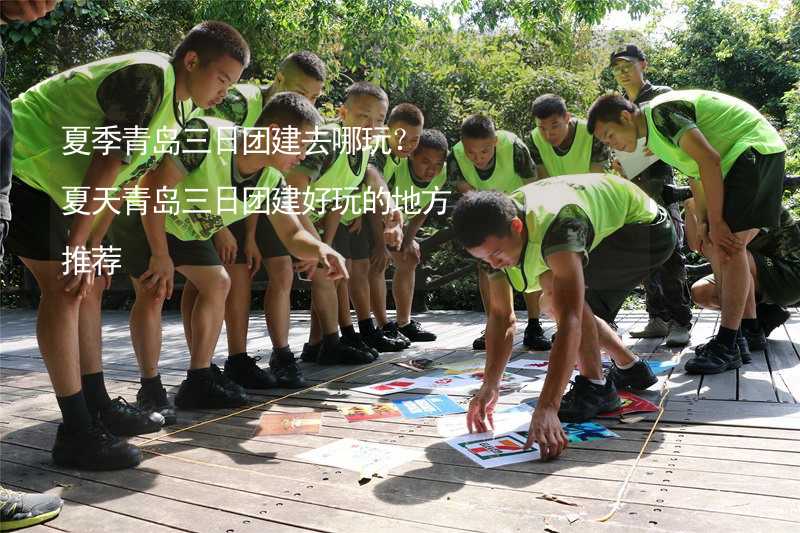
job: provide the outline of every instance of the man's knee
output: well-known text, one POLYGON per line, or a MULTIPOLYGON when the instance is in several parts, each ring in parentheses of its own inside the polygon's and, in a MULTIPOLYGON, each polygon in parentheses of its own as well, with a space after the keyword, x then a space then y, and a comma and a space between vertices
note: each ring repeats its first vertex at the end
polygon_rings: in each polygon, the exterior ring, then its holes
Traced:
POLYGON ((277 260, 268 260, 266 268, 268 276, 269 290, 274 291, 290 292, 294 274, 291 260, 288 256, 277 260))
POLYGON ((717 289, 715 285, 707 280, 699 280, 692 285, 691 290, 692 300, 701 307, 709 308, 718 307, 719 303, 718 300, 717 289))

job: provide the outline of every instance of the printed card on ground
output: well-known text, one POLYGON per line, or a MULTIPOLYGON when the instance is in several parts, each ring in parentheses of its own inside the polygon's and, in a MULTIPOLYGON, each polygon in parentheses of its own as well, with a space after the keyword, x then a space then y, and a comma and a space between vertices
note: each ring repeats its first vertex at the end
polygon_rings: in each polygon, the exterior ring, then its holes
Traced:
POLYGON ((600 418, 616 418, 631 413, 641 413, 654 412, 658 411, 658 407, 654 404, 627 391, 621 391, 618 393, 623 406, 618 410, 606 413, 602 413, 597 416, 600 418))
MULTIPOLYGON (((530 424, 533 408, 527 404, 520 404, 508 408, 496 411, 493 416, 494 424, 494 433, 500 434, 523 430, 527 430, 530 424)), ((437 430, 440 436, 447 438, 468 434, 469 432, 466 421, 466 415, 458 415, 441 418, 437 420, 437 430)))
POLYGON ((429 417, 439 417, 451 414, 465 413, 465 409, 446 395, 427 395, 421 398, 405 400, 394 400, 393 403, 406 419, 415 419, 429 417))
POLYGON ((586 442, 610 438, 619 438, 619 435, 611 431, 599 424, 591 422, 583 423, 562 423, 562 426, 567 435, 569 442, 575 443, 586 442))
POLYGON ((645 362, 650 368, 654 374, 661 374, 669 372, 673 368, 677 365, 677 361, 667 360, 658 360, 650 359, 645 362))
POLYGON ((474 462, 485 468, 492 468, 540 459, 539 447, 535 445, 529 449, 524 448, 526 438, 519 433, 513 432, 506 434, 494 434, 490 433, 470 434, 454 437, 447 440, 447 444, 474 462))
POLYGON ((420 387, 418 380, 426 378, 415 378, 413 379, 399 378, 396 379, 374 384, 353 388, 353 391, 368 393, 369 394, 381 396, 405 391, 420 387))
POLYGON ((421 451, 397 446, 366 442, 346 438, 336 440, 322 447, 299 454, 297 458, 320 465, 342 468, 359 473, 363 477, 370 477, 374 474, 383 474, 396 467, 421 457, 421 451))
POLYGON ((534 370, 542 372, 546 372, 549 364, 549 360, 523 359, 517 359, 508 363, 506 367, 508 369, 515 369, 534 370))
POLYGON ((391 403, 380 403, 373 405, 363 405, 343 407, 338 408, 349 422, 389 418, 394 417, 401 417, 401 412, 391 403))
POLYGON ((317 412, 301 413, 274 413, 266 412, 262 414, 254 432, 254 436, 276 435, 302 433, 319 433, 321 424, 321 413, 317 412))

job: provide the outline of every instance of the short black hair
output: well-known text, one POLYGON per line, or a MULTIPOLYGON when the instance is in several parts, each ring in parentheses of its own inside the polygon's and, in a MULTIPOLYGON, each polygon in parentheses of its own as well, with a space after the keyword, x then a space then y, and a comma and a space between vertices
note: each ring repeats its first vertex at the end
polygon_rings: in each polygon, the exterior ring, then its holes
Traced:
POLYGON ((189 51, 196 51, 201 64, 206 64, 227 54, 247 68, 250 61, 250 47, 238 30, 226 23, 212 20, 202 22, 194 26, 175 49, 173 53, 174 62, 180 62, 189 51))
POLYGON ((447 140, 444 134, 440 131, 436 129, 424 129, 420 137, 419 143, 414 153, 424 148, 438 150, 443 153, 446 158, 449 149, 447 140))
POLYGON ((505 237, 511 233, 511 221, 518 216, 518 209, 515 203, 505 194, 495 191, 471 191, 466 194, 456 203, 452 217, 452 223, 456 238, 465 248, 472 248, 482 245, 490 236, 505 237))
POLYGON ((377 99, 388 103, 388 97, 385 91, 376 85, 365 81, 360 81, 352 84, 345 90, 345 103, 353 97, 366 96, 371 96, 377 99))
POLYGON ((555 115, 562 116, 567 113, 566 103, 562 97, 554 94, 543 94, 534 100, 532 108, 533 113, 536 118, 543 120, 555 115))
POLYGON ((283 59, 279 67, 279 72, 286 72, 290 70, 295 69, 307 76, 321 82, 325 82, 327 75, 327 70, 323 61, 313 52, 304 50, 290 54, 283 59))
POLYGON ((637 106, 617 92, 609 92, 597 98, 589 108, 587 120, 587 129, 593 135, 598 121, 620 123, 620 115, 622 111, 635 112, 637 106))
POLYGON ((467 138, 485 139, 495 137, 495 126, 493 120, 485 114, 478 113, 469 116, 463 121, 460 130, 462 139, 467 138))
POLYGON ((409 103, 400 103, 392 108, 387 118, 386 123, 389 125, 401 121, 412 126, 421 126, 424 122, 424 116, 421 110, 416 105, 409 103))
POLYGON ((306 126, 317 126, 323 122, 318 112, 308 99, 297 93, 287 91, 278 93, 271 97, 263 108, 261 113, 256 123, 256 127, 266 127, 273 123, 281 127, 293 126, 299 128, 306 126))

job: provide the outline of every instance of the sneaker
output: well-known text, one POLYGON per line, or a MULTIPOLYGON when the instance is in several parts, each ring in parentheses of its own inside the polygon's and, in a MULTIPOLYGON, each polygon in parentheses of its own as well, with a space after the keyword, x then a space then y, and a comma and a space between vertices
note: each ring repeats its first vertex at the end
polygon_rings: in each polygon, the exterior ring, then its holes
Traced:
POLYGON ((136 467, 141 461, 141 450, 107 431, 101 423, 97 423, 85 431, 72 433, 67 431, 63 424, 59 424, 55 442, 52 452, 53 462, 58 466, 75 468, 87 470, 115 470, 136 467))
POLYGON ((246 392, 242 386, 228 378, 215 363, 211 363, 210 368, 213 380, 224 388, 238 395, 246 396, 246 392))
POLYGON ((372 355, 374 359, 378 358, 380 354, 378 350, 365 343, 363 337, 357 332, 347 334, 343 334, 340 339, 341 342, 363 352, 366 352, 372 355))
MULTIPOLYGON (((767 341, 764 332, 760 329, 757 331, 750 331, 743 328, 743 334, 749 346, 750 350, 761 351, 765 349, 767 345, 767 341)), ((744 363, 744 357, 743 360, 744 363)))
POLYGON ((261 368, 256 364, 261 358, 261 356, 251 357, 245 353, 230 356, 226 359, 224 367, 223 375, 235 383, 246 389, 269 389, 277 386, 277 380, 270 370, 261 368))
MULTIPOLYGON (((411 320, 408 324, 399 328, 399 332, 408 338, 413 342, 431 342, 436 340, 437 336, 431 332, 421 328, 421 323, 415 320, 411 320)), ((395 327, 397 327, 397 323, 394 321, 395 327)))
POLYGON ((524 333, 523 344, 524 346, 533 351, 546 351, 552 348, 551 342, 544 337, 544 331, 539 322, 531 322, 529 321, 524 333))
POLYGON ((665 345, 669 347, 680 347, 688 345, 690 341, 690 326, 683 326, 672 320, 669 325, 669 332, 665 341, 665 345))
POLYGON ((756 315, 765 337, 768 338, 772 331, 776 328, 784 324, 790 318, 791 313, 781 306, 770 303, 759 303, 756 307, 756 315))
POLYGON ((311 363, 316 363, 321 347, 321 343, 313 345, 305 342, 301 354, 301 361, 311 363))
POLYGON ((650 367, 645 361, 639 360, 631 367, 627 369, 620 369, 612 360, 612 365, 607 374, 607 379, 613 383, 618 390, 645 390, 657 382, 657 379, 650 367))
POLYGON ((596 385, 583 376, 577 375, 572 387, 562 398, 558 414, 560 421, 578 423, 590 420, 599 414, 619 409, 622 405, 613 382, 607 379, 605 385, 596 385))
POLYGON ((713 339, 705 345, 698 345, 695 349, 695 356, 686 362, 685 367, 687 373, 692 374, 715 374, 741 367, 742 361, 738 346, 732 350, 716 340, 713 339))
POLYGON ((352 364, 356 365, 373 363, 377 358, 371 353, 348 344, 343 337, 338 344, 327 350, 323 343, 317 362, 321 365, 352 364))
POLYGON ((739 350, 741 360, 743 364, 748 364, 752 362, 752 355, 750 351, 748 340, 741 334, 737 334, 736 343, 739 350))
POLYGON ((379 352, 399 352, 406 348, 406 346, 404 342, 398 339, 393 339, 386 336, 381 329, 377 328, 367 334, 361 334, 364 342, 369 346, 375 349, 379 352))
POLYGON ((296 361, 294 354, 290 352, 279 355, 273 352, 269 362, 270 369, 277 382, 277 386, 281 388, 296 389, 304 388, 308 385, 304 379, 302 371, 296 361))
POLYGON ((406 348, 410 347, 412 340, 400 330, 396 321, 390 321, 380 328, 384 335, 389 338, 394 339, 398 339, 404 342, 406 348))
POLYGON ((632 338, 653 338, 664 337, 669 334, 669 323, 658 317, 651 317, 646 325, 643 329, 636 331, 632 331, 629 333, 632 338))
POLYGON ((474 340, 472 344, 473 350, 486 350, 486 345, 485 330, 483 330, 480 336, 474 340))
POLYGON ((160 413, 156 412, 143 410, 129 403, 123 397, 118 397, 104 407, 100 409, 97 416, 107 430, 115 436, 133 436, 150 433, 159 432, 165 423, 165 419, 160 413))
POLYGON ((57 496, 45 494, 32 494, 19 492, 0 487, 0 531, 9 531, 41 524, 54 518, 58 515, 63 505, 63 501, 57 496))
POLYGON ((140 410, 159 413, 164 419, 164 425, 167 426, 177 424, 177 416, 174 407, 168 399, 164 386, 150 388, 148 387, 141 387, 137 393, 137 406, 140 410))
POLYGON ((175 405, 181 409, 210 409, 233 408, 247 405, 248 399, 245 393, 227 388, 213 374, 211 379, 198 378, 194 379, 185 379, 181 384, 178 392, 175 397, 175 405))

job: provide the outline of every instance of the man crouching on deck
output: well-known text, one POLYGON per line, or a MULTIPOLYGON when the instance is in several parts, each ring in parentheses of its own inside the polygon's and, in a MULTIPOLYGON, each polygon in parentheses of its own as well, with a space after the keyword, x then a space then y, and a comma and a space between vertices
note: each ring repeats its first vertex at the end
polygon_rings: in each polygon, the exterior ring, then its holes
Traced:
POLYGON ((469 430, 483 432, 492 427, 499 382, 511 354, 515 325, 512 288, 520 292, 543 290, 542 305, 557 322, 558 335, 551 351, 549 369, 531 423, 527 446, 538 443, 543 460, 558 457, 568 444, 560 422, 582 422, 620 406, 617 388, 643 390, 657 382, 649 367, 627 348, 607 323, 613 321, 626 297, 651 271, 666 261, 674 249, 676 236, 668 214, 635 185, 626 180, 602 173, 547 178, 522 187, 509 196, 489 191, 467 193, 456 205, 453 215, 454 233, 470 254, 499 270, 490 277, 491 303, 486 332, 486 366, 483 386, 470 403, 468 422, 469 430), (610 353, 614 364, 606 377, 602 373, 600 348, 610 353), (579 371, 569 392, 563 393, 577 360, 579 371))

